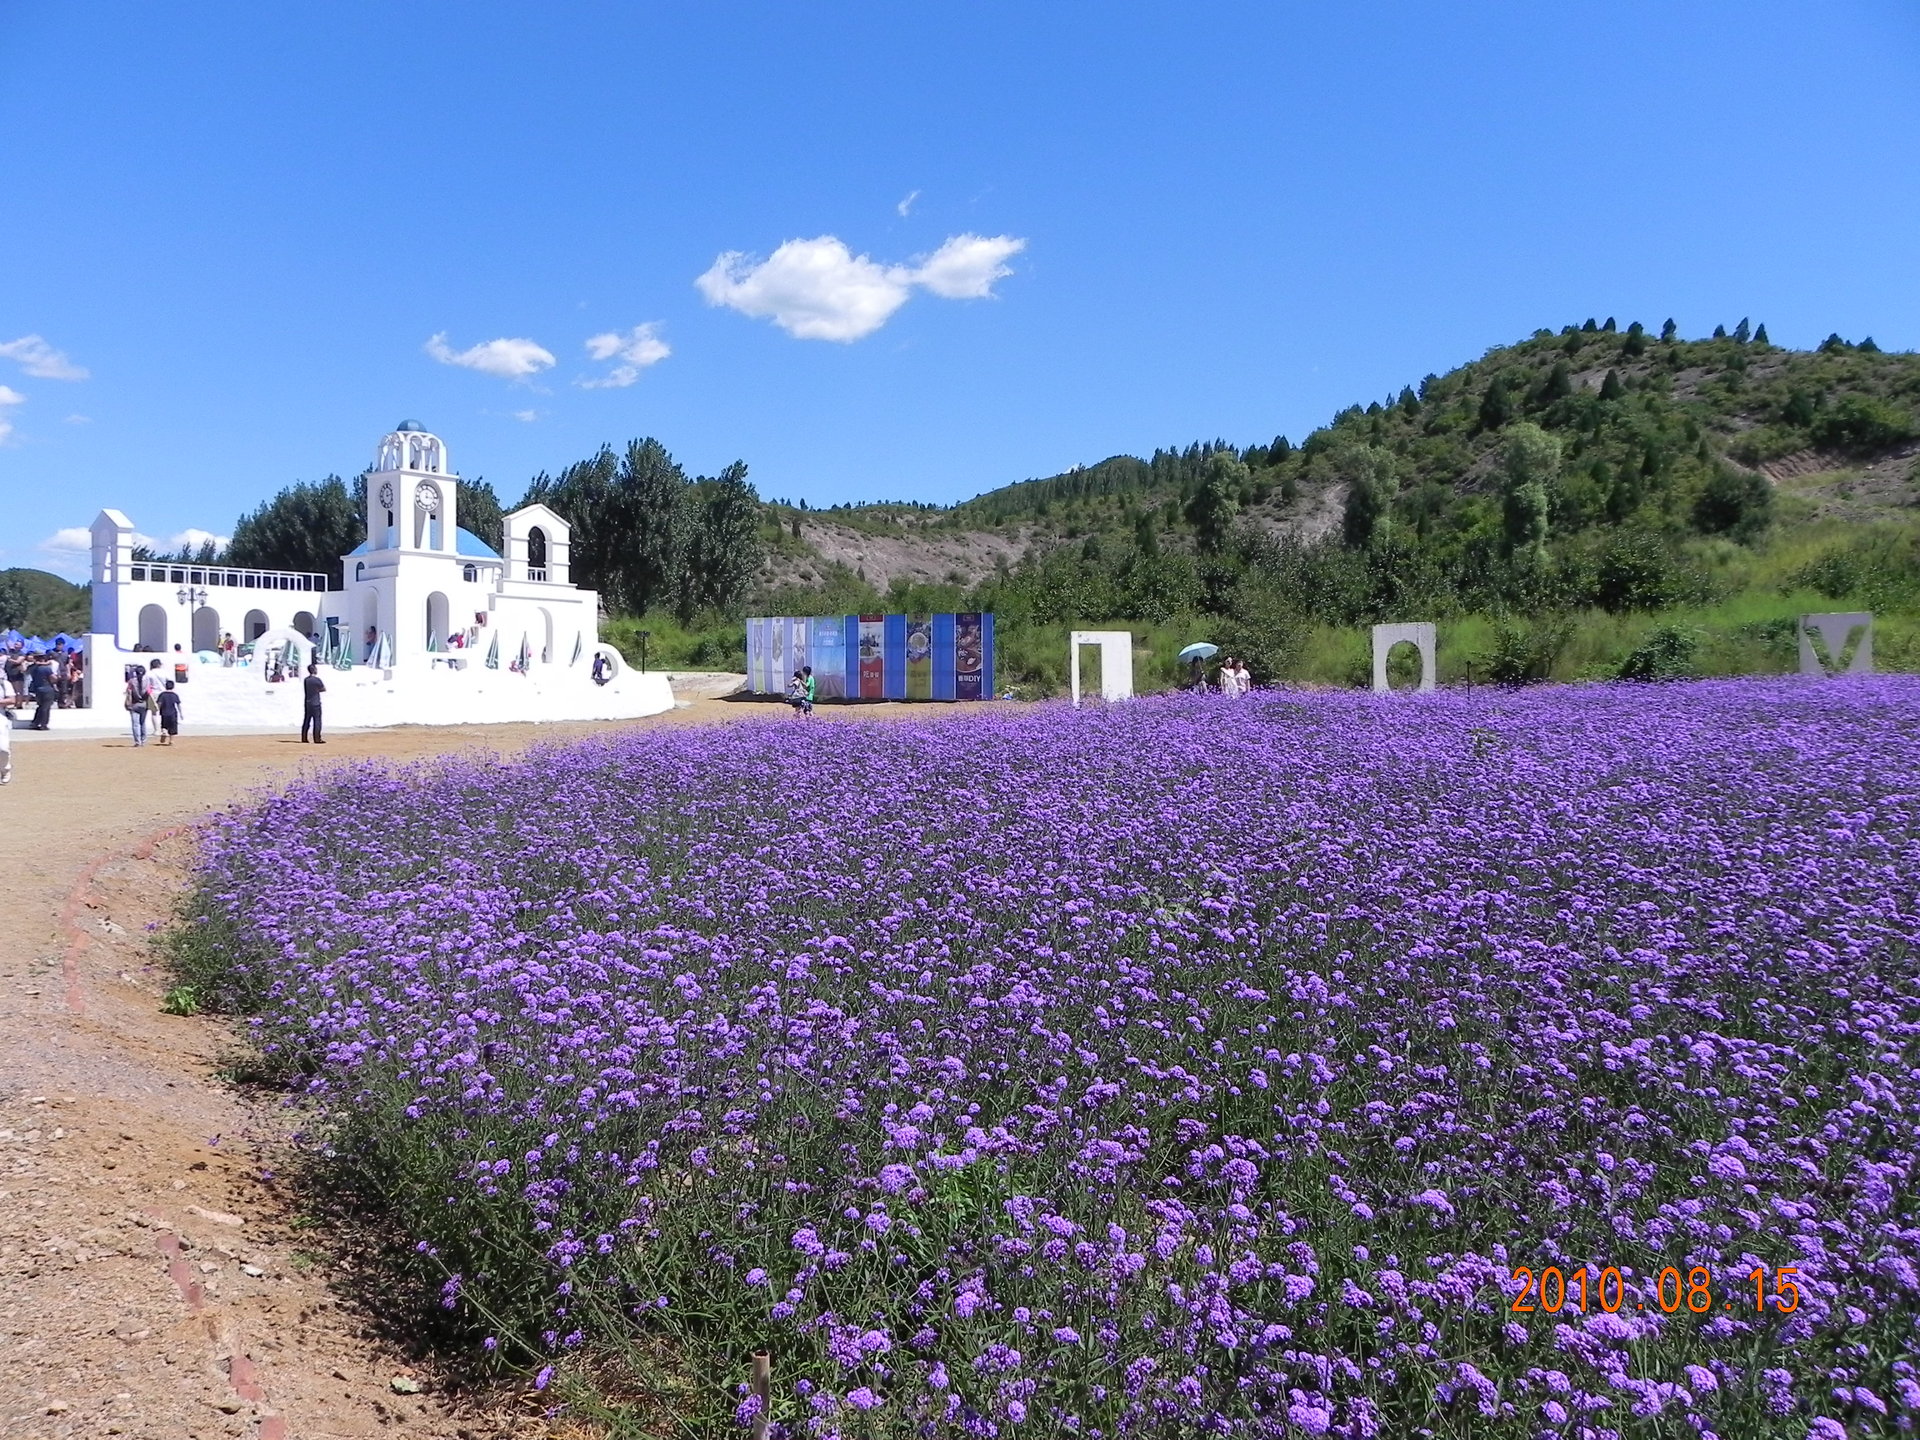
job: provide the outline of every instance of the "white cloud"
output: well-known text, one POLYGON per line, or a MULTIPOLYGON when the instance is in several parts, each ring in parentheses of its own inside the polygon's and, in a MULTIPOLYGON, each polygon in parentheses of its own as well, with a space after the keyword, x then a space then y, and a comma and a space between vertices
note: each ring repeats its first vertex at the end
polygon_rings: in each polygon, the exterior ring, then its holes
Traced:
POLYGON ((1007 236, 986 237, 965 233, 949 239, 916 269, 914 280, 942 298, 957 299, 984 298, 991 296, 993 283, 1013 273, 1004 261, 1025 249, 1026 240, 1007 236))
POLYGON ((523 338, 499 338, 456 352, 448 345, 445 331, 431 337, 424 347, 429 355, 441 363, 467 368, 500 378, 524 379, 551 367, 556 363, 552 354, 532 340, 523 338))
POLYGON ((623 388, 636 383, 642 370, 671 356, 671 347, 658 336, 659 321, 634 326, 629 333, 608 332, 590 337, 584 342, 591 359, 602 361, 618 358, 621 362, 601 378, 577 381, 583 388, 623 388))
POLYGON ((915 189, 897 203, 896 208, 898 214, 903 218, 908 216, 912 207, 921 194, 921 190, 915 189))
POLYGON ((224 550, 230 542, 230 537, 194 527, 189 527, 161 541, 157 548, 170 552, 177 552, 182 549, 197 550, 205 543, 211 541, 217 550, 224 550))
MULTIPOLYGON (((0 407, 9 407, 25 403, 26 396, 0 383, 0 407)), ((14 427, 11 421, 6 416, 4 408, 0 408, 0 442, 4 442, 12 434, 14 427)))
POLYGON ((534 409, 523 409, 512 412, 515 419, 525 423, 534 423, 539 417, 539 412, 534 409))
MULTIPOLYGON (((158 538, 136 531, 131 537, 133 545, 164 553, 176 553, 182 549, 195 550, 210 540, 221 551, 229 544, 230 537, 195 527, 188 527, 167 537, 158 538)), ((84 526, 62 527, 40 543, 41 550, 57 554, 90 552, 92 542, 91 530, 84 526)))
POLYGON ((711 305, 730 307, 753 318, 767 318, 797 338, 852 342, 877 331, 906 302, 916 284, 946 299, 990 297, 994 283, 1012 272, 1003 262, 1026 247, 1023 239, 966 234, 950 238, 934 254, 911 266, 881 264, 866 256, 856 256, 834 235, 785 242, 764 262, 737 251, 724 252, 694 283, 711 305))
POLYGON ((835 236, 821 236, 810 240, 788 240, 763 262, 736 251, 725 252, 694 283, 711 305, 725 305, 753 318, 768 318, 795 337, 850 342, 878 330, 909 297, 911 274, 899 266, 883 266, 862 255, 857 257, 835 236))
POLYGON ((39 334, 30 334, 9 342, 0 343, 0 356, 15 360, 30 377, 77 381, 89 378, 89 371, 72 363, 64 353, 54 349, 39 334))
POLYGON ((91 417, 83 414, 75 413, 65 417, 63 423, 70 425, 85 425, 93 423, 91 417))

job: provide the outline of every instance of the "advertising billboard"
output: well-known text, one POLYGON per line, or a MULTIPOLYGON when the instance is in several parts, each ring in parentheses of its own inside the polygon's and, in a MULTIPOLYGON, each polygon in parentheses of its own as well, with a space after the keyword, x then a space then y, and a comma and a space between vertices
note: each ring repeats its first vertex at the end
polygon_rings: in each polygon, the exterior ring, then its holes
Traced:
POLYGON ((818 699, 980 700, 993 698, 993 616, 989 613, 943 613, 918 616, 901 614, 828 617, 752 617, 746 621, 748 689, 751 693, 784 695, 794 670, 812 666, 818 699))

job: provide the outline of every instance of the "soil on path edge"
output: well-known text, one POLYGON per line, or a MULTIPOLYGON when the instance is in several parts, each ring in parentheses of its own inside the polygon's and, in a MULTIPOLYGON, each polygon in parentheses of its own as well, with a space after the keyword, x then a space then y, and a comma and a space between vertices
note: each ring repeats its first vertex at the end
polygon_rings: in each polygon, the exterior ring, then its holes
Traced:
MULTIPOLYGON (((485 1409, 440 1392, 346 1291, 323 1244, 304 1231, 292 1199, 270 1176, 281 1112, 218 1078, 218 1063, 236 1047, 227 1022, 164 1015, 150 928, 167 922, 188 878, 188 829, 199 816, 311 765, 365 757, 402 760, 474 747, 511 752, 535 741, 630 727, 606 724, 402 729, 341 734, 320 751, 284 736, 184 737, 172 748, 89 737, 17 747, 13 782, 0 790, 0 872, 6 888, 0 938, 0 1436, 258 1437, 263 1440, 549 1434, 532 1401, 496 1394, 485 1409)), ((784 716, 776 706, 708 700, 633 727, 784 716)), ((951 716, 987 706, 822 708, 827 722, 951 716)))

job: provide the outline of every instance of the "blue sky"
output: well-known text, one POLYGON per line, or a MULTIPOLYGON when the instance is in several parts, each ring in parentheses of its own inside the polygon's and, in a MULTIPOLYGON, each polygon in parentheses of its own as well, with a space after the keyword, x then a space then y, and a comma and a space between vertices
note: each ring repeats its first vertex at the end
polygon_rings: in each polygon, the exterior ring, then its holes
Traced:
POLYGON ((946 501, 1111 454, 1221 435, 1242 444, 1290 433, 1534 330, 1609 314, 1699 334, 1750 315, 1784 345, 1871 334, 1887 349, 1920 346, 1920 11, 1906 0, 1611 4, 811 4, 68 4, 0 3, 0 491, 7 498, 0 561, 79 573, 85 558, 48 542, 113 504, 154 537, 215 531, 290 481, 358 471, 397 420, 417 417, 447 439, 455 467, 514 500, 529 477, 633 436, 655 434, 695 473, 744 458, 763 494, 821 504, 878 497, 946 501))

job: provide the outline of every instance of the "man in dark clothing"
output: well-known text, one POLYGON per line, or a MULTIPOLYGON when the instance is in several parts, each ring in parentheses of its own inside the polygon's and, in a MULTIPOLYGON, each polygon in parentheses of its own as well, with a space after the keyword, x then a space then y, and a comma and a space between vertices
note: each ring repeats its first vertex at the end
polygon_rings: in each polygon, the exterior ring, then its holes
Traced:
POLYGON ((319 677, 317 663, 310 663, 303 681, 304 704, 300 743, 308 743, 310 730, 312 743, 326 743, 322 737, 322 696, 326 688, 323 680, 319 677))
POLYGON ((50 730, 50 716, 57 697, 52 666, 44 657, 36 657, 28 669, 28 693, 35 703, 36 709, 30 728, 40 731, 50 730))

